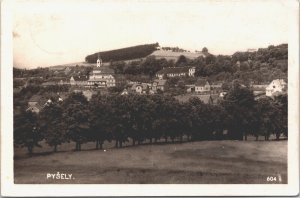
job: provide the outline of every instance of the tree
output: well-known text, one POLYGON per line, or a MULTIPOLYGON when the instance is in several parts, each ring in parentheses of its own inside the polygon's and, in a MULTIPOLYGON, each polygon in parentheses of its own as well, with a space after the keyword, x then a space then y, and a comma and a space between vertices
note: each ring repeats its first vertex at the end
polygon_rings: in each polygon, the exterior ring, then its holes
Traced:
POLYGON ((187 103, 188 105, 189 113, 188 117, 190 122, 190 131, 191 139, 194 140, 204 139, 202 134, 204 127, 204 123, 205 121, 204 116, 202 112, 205 107, 204 103, 198 98, 197 97, 193 97, 189 99, 187 103))
POLYGON ((116 96, 112 96, 109 98, 111 107, 111 112, 112 112, 111 116, 112 136, 113 138, 116 142, 115 146, 116 148, 120 147, 121 148, 124 142, 128 141, 128 130, 130 130, 130 124, 128 124, 128 120, 130 120, 130 111, 128 110, 129 104, 128 105, 129 100, 126 100, 126 98, 131 96, 114 95, 116 96))
POLYGON ((34 113, 29 111, 22 111, 20 114, 15 116, 14 119, 14 141, 15 145, 18 145, 22 147, 27 147, 28 151, 30 155, 33 153, 33 148, 36 147, 42 147, 38 144, 43 138, 43 137, 39 130, 39 127, 37 121, 37 114, 34 113))
POLYGON ((259 118, 260 116, 259 130, 256 132, 255 137, 256 135, 256 140, 258 140, 259 135, 264 135, 266 141, 267 140, 268 140, 272 130, 272 123, 270 117, 270 115, 273 110, 271 103, 272 102, 270 98, 263 98, 259 100, 258 99, 257 110, 259 113, 260 111, 259 118))
POLYGON ((275 97, 275 105, 278 110, 278 112, 277 116, 279 117, 278 128, 277 128, 275 133, 276 135, 276 140, 279 140, 279 138, 282 133, 287 137, 288 137, 288 111, 288 103, 287 105, 288 99, 287 94, 282 94, 275 97))
POLYGON ((164 67, 162 66, 167 64, 161 61, 156 59, 155 56, 150 56, 145 59, 145 60, 141 65, 141 70, 143 74, 148 75, 151 77, 155 76, 156 72, 157 72, 163 68, 164 67))
POLYGON ((207 54, 208 53, 208 49, 205 47, 203 48, 202 49, 202 53, 207 54))
POLYGON ((188 61, 186 57, 184 55, 180 55, 176 63, 176 66, 185 66, 186 65, 188 61))
POLYGON ((89 106, 91 114, 91 116, 89 120, 90 124, 90 128, 88 137, 92 140, 96 142, 96 149, 103 149, 103 144, 105 140, 111 141, 112 137, 112 119, 111 121, 112 115, 112 110, 110 104, 110 103, 107 97, 104 97, 99 94, 98 94, 94 96, 93 96, 90 102, 89 106))
POLYGON ((244 135, 246 140, 248 135, 253 130, 251 127, 256 120, 253 120, 255 113, 255 102, 253 93, 248 88, 244 87, 237 83, 236 82, 224 98, 222 104, 227 114, 228 114, 227 123, 226 123, 230 133, 229 136, 234 139, 243 140, 244 135))
POLYGON ((50 103, 49 105, 44 108, 43 109, 40 114, 39 124, 40 126, 40 130, 44 137, 47 144, 54 147, 54 152, 58 151, 57 150, 57 146, 62 144, 63 143, 68 141, 68 139, 66 135, 66 127, 63 121, 63 110, 60 103, 50 103))
POLYGON ((72 93, 64 102, 63 106, 65 107, 63 114, 63 119, 66 125, 67 134, 70 139, 76 143, 75 151, 80 151, 81 149, 81 144, 85 142, 87 142, 88 138, 89 124, 89 120, 90 113, 88 107, 88 102, 86 98, 81 94, 83 93, 72 93))

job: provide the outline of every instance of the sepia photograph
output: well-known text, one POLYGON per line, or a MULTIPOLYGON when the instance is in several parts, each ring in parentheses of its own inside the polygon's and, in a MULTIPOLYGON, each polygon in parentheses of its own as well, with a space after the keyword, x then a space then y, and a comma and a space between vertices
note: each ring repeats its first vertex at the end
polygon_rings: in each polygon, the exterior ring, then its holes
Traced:
POLYGON ((97 0, 79 1, 17 0, 7 6, 12 11, 1 16, 9 25, 7 51, 11 50, 10 55, 2 55, 11 64, 1 68, 1 95, 9 92, 8 98, 1 101, 1 139, 8 147, 1 146, 2 155, 1 166, 2 185, 7 182, 6 194, 13 195, 8 189, 16 186, 24 190, 23 195, 35 195, 54 196, 61 195, 63 184, 69 184, 66 188, 74 189, 79 183, 78 189, 97 185, 103 191, 87 195, 136 195, 125 191, 135 186, 145 190, 138 195, 251 195, 256 193, 242 190, 257 183, 257 193, 272 192, 277 195, 296 195, 299 191, 299 106, 299 67, 298 28, 299 2, 274 0, 265 1, 217 0, 174 1, 162 0, 133 0, 119 1, 97 0), (46 194, 37 194, 25 190, 25 184, 46 194), (226 191, 226 185, 230 185, 232 190, 226 191), (191 187, 196 191, 185 190, 191 187), (201 194, 202 187, 207 189, 201 194), (8 168, 5 174, 3 166, 8 168), (6 148, 11 150, 8 154, 6 148))

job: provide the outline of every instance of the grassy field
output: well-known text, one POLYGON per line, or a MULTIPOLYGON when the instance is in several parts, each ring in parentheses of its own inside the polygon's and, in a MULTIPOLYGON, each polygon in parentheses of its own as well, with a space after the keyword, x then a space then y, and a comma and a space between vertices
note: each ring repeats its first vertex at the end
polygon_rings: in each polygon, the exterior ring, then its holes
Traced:
POLYGON ((72 151, 74 144, 72 143, 63 145, 58 153, 46 152, 51 150, 51 148, 44 148, 36 150, 37 154, 31 157, 25 156, 26 149, 16 149, 14 163, 15 183, 21 184, 26 183, 64 183, 101 184, 105 183, 114 184, 123 184, 127 183, 146 184, 162 183, 166 184, 189 183, 208 184, 213 183, 217 184, 264 183, 287 183, 287 141, 205 141, 184 143, 149 145, 142 145, 133 147, 129 146, 121 149, 115 149, 110 145, 106 146, 107 150, 93 150, 95 145, 91 143, 82 146, 83 151, 79 152, 72 151), (47 173, 54 174, 58 172, 68 174, 72 174, 73 179, 69 180, 55 180, 46 178, 47 173), (276 181, 268 182, 266 178, 270 176, 276 177, 276 181))
POLYGON ((154 56, 158 58, 164 58, 168 60, 172 60, 176 61, 181 55, 185 56, 187 58, 191 59, 195 59, 200 56, 202 55, 198 53, 186 52, 176 52, 161 50, 157 50, 155 51, 151 54, 150 55, 150 56, 154 56))

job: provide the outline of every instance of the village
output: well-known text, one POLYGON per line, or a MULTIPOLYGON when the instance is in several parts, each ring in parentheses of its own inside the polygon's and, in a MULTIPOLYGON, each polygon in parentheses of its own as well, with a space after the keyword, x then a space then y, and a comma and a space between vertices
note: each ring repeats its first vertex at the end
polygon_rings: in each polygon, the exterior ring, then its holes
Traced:
MULTIPOLYGON (((101 58, 98 57, 96 66, 92 66, 92 70, 87 75, 82 75, 82 70, 76 70, 75 67, 64 67, 52 69, 54 74, 66 77, 71 75, 70 80, 48 81, 41 83, 41 87, 56 86, 65 86, 69 87, 67 91, 63 92, 57 92, 58 100, 63 101, 71 92, 81 92, 89 101, 93 95, 99 92, 102 94, 109 94, 108 88, 124 87, 119 94, 122 95, 134 94, 143 95, 164 94, 168 93, 167 83, 168 79, 177 78, 177 79, 190 78, 194 79, 195 83, 193 84, 184 84, 184 93, 173 96, 181 102, 186 102, 192 97, 196 97, 206 104, 218 104, 226 94, 228 90, 223 86, 224 82, 213 82, 209 81, 205 78, 195 78, 195 67, 184 66, 180 67, 167 67, 159 70, 151 81, 147 82, 136 82, 127 80, 121 75, 115 75, 114 70, 103 64, 101 58)), ((280 94, 287 94, 287 82, 283 79, 275 79, 268 84, 255 84, 252 82, 249 87, 253 92, 256 100, 263 97, 273 97, 280 94)), ((33 95, 28 101, 27 109, 38 114, 46 104, 52 103, 50 98, 42 95, 33 95)), ((26 82, 25 84, 13 90, 17 92, 28 85, 26 82)))

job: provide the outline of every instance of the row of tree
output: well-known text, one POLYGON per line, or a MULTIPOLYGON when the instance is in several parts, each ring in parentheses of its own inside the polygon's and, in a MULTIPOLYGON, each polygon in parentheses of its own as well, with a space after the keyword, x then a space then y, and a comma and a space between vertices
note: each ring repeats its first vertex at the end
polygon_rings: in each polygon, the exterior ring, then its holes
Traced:
POLYGON ((240 140, 247 139, 248 135, 258 136, 263 135, 267 141, 271 134, 275 134, 278 140, 281 134, 287 135, 287 96, 279 96, 274 100, 270 98, 266 98, 256 101, 251 91, 236 84, 229 92, 220 105, 213 105, 205 104, 197 98, 191 98, 187 103, 181 103, 172 97, 160 95, 145 96, 137 95, 128 95, 124 96, 116 95, 94 95, 89 103, 81 93, 73 93, 66 100, 61 103, 55 101, 44 108, 39 115, 26 111, 14 116, 14 141, 15 145, 23 146, 28 148, 30 154, 34 147, 39 145, 39 141, 44 140, 56 151, 58 145, 72 141, 76 143, 76 150, 81 150, 81 145, 86 142, 95 141, 97 149, 102 148, 105 141, 115 141, 116 147, 121 147, 127 141, 131 140, 133 145, 142 143, 148 139, 150 143, 156 142, 162 138, 166 141, 183 141, 184 137, 189 141, 220 139, 235 139, 240 140))

